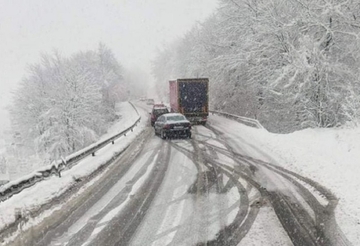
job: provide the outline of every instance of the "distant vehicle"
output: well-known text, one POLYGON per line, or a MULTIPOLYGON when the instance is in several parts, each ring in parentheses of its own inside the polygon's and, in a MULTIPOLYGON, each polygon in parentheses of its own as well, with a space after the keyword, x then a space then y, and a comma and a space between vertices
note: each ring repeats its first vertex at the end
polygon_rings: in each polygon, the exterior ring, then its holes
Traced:
POLYGON ((146 104, 149 105, 154 105, 154 99, 147 99, 146 104))
POLYGON ((179 113, 168 113, 160 116, 155 123, 154 127, 155 133, 155 134, 159 135, 162 139, 174 137, 184 137, 191 138, 191 124, 189 120, 187 120, 185 116, 179 113))
POLYGON ((162 103, 155 103, 153 106, 153 108, 158 107, 165 107, 167 106, 162 103))
POLYGON ((177 112, 183 114, 191 123, 201 124, 205 125, 207 120, 209 107, 208 104, 208 90, 209 78, 189 78, 185 79, 169 80, 170 96, 170 104, 171 112, 177 112))
POLYGON ((155 105, 154 106, 151 113, 149 114, 151 114, 150 118, 151 124, 151 126, 154 126, 155 121, 159 118, 158 117, 164 114, 169 113, 169 111, 167 107, 165 105, 159 106, 159 104, 155 105))

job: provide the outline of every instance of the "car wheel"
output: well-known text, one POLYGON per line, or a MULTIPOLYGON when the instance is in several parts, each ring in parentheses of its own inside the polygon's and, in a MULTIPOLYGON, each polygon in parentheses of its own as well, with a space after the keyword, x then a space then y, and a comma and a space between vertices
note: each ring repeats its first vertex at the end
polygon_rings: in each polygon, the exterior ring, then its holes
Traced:
POLYGON ((166 135, 163 130, 161 130, 160 135, 161 138, 164 139, 166 138, 166 135))

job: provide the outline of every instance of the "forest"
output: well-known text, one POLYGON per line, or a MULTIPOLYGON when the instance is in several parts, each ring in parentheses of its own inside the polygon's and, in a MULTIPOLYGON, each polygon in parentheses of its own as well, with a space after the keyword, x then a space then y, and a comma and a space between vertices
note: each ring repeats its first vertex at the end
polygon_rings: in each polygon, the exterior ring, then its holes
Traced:
POLYGON ((340 0, 221 0, 215 13, 205 21, 197 24, 187 33, 159 51, 153 62, 152 72, 163 95, 167 94, 167 80, 171 78, 192 77, 209 77, 211 107, 215 110, 219 110, 257 119, 271 132, 286 133, 309 127, 336 127, 349 122, 356 122, 359 116, 359 98, 360 36, 360 5, 358 1, 340 0))
POLYGON ((118 62, 111 50, 104 44, 100 43, 97 50, 82 51, 65 58, 55 50, 52 54, 43 54, 39 62, 30 66, 25 76, 13 96, 13 102, 9 110, 12 124, 13 148, 8 148, 6 155, 6 161, 10 173, 23 174, 35 169, 39 166, 48 164, 78 150, 83 148, 96 141, 105 133, 110 125, 120 117, 127 117, 116 112, 115 103, 138 97, 143 94, 145 89, 142 85, 136 82, 141 80, 136 72, 125 68, 118 62))

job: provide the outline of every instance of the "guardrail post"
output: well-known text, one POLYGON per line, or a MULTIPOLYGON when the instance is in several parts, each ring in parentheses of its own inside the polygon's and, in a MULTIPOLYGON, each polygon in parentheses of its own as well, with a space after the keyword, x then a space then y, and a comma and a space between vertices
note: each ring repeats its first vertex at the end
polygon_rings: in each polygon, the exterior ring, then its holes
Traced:
POLYGON ((92 152, 92 156, 95 156, 95 152, 92 152))
POLYGON ((113 139, 112 144, 114 144, 114 140, 113 139))

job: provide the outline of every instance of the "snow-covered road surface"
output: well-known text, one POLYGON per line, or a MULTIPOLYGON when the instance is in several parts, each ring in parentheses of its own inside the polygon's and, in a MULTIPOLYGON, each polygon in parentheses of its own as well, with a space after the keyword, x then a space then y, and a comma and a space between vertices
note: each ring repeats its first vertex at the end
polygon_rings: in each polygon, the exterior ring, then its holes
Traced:
MULTIPOLYGON (((150 126, 144 131, 126 152, 111 165, 111 169, 93 184, 91 193, 68 218, 59 218, 63 222, 55 228, 48 228, 46 234, 33 244, 38 245, 154 245, 351 245, 335 222, 334 211, 337 204, 337 198, 324 187, 313 181, 280 167, 271 164, 272 159, 249 142, 243 139, 240 132, 234 132, 222 123, 222 118, 213 116, 208 127, 200 126, 193 126, 193 139, 180 139, 162 140, 154 134, 153 130, 150 126)), ((138 105, 142 115, 146 116, 148 108, 143 105, 138 105)))

